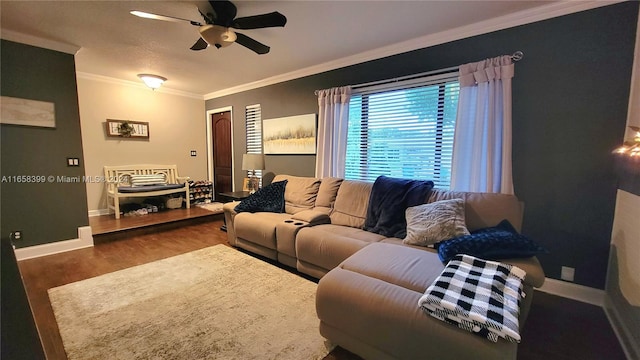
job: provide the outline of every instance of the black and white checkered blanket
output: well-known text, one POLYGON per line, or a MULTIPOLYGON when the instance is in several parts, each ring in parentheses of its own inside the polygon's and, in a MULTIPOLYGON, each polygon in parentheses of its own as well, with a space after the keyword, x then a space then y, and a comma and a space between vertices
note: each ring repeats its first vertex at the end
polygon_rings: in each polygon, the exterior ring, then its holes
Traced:
POLYGON ((522 282, 526 273, 520 268, 507 264, 479 259, 472 256, 459 254, 454 257, 435 281, 427 289, 424 294, 419 300, 419 306, 427 313, 443 321, 456 325, 461 328, 487 338, 496 343, 500 337, 512 342, 520 342, 519 325, 518 319, 520 303, 524 295, 522 282))

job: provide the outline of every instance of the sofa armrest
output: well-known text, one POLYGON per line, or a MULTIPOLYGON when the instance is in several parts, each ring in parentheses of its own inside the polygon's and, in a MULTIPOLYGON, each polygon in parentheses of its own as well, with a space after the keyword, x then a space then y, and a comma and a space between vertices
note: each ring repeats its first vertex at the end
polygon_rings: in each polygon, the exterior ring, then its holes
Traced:
POLYGON ((312 225, 327 224, 331 222, 330 217, 326 214, 322 212, 313 210, 305 210, 296 213, 291 216, 292 219, 307 222, 312 225))
POLYGON ((543 269, 537 257, 533 256, 534 257, 522 258, 506 259, 500 260, 501 262, 513 265, 518 267, 526 272, 524 283, 536 288, 541 288, 545 281, 545 274, 543 269))
POLYGON ((240 202, 238 201, 231 201, 233 202, 228 202, 223 204, 223 210, 224 212, 228 212, 234 215, 236 215, 235 208, 240 202))
POLYGON ((223 205, 223 209, 227 234, 228 242, 231 246, 236 246, 237 241, 234 224, 235 217, 237 214, 235 208, 240 201, 235 201, 233 202, 228 202, 223 205))

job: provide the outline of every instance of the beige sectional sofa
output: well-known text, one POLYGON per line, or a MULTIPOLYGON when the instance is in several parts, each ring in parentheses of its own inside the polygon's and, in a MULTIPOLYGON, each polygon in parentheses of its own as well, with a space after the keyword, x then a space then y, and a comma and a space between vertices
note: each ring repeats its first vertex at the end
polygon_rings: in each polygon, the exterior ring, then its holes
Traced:
MULTIPOLYGON (((426 315, 417 305, 419 298, 445 267, 432 248, 404 245, 402 239, 390 238, 363 230, 373 183, 330 178, 321 179, 283 175, 277 175, 272 182, 286 180, 284 213, 246 212, 236 213, 234 209, 238 202, 226 203, 224 208, 229 244, 277 261, 320 280, 317 295, 317 307, 321 334, 333 342, 367 359, 413 359, 417 358, 456 359, 466 357, 476 359, 515 359, 518 344, 502 341, 493 343, 426 315)), ((465 221, 469 231, 494 226, 505 218, 519 231, 522 223, 523 206, 514 195, 458 192, 433 189, 425 203, 448 199, 461 198, 465 200, 465 221)), ((546 278, 536 257, 520 259, 505 259, 504 262, 513 264, 525 270, 524 289, 526 296, 521 305, 520 324, 522 329, 530 306, 534 287, 540 287, 546 278)))

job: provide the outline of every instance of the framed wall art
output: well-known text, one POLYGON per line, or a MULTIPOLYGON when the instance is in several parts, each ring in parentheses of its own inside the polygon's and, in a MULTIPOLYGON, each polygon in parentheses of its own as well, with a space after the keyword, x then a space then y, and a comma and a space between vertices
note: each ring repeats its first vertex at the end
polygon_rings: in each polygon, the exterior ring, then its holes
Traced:
POLYGON ((107 136, 111 137, 128 138, 132 138, 149 139, 149 123, 145 122, 125 120, 119 120, 107 119, 106 124, 106 128, 107 136))
POLYGON ((262 125, 264 154, 316 154, 316 114, 307 114, 295 116, 270 119, 264 119, 262 125))
POLYGON ((0 99, 0 123, 5 124, 55 128, 55 103, 3 96, 0 99))

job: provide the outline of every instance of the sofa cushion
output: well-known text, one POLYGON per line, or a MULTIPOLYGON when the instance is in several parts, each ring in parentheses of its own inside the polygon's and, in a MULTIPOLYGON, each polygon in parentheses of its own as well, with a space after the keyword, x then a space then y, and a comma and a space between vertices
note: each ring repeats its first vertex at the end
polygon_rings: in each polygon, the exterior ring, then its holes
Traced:
MULTIPOLYGON (((375 243, 358 252, 356 256, 348 259, 339 266, 344 269, 352 271, 415 291, 421 295, 438 276, 445 267, 439 260, 436 253, 424 251, 416 253, 416 249, 406 246, 384 243, 375 243), (366 259, 375 259, 375 261, 366 261, 366 259)), ((416 308, 418 307, 416 300, 416 308)))
POLYGON ((430 181, 416 180, 396 178, 384 176, 379 176, 375 181, 373 185, 367 211, 364 229, 376 233, 390 237, 395 237, 404 238, 406 235, 406 229, 405 210, 409 207, 419 205, 426 202, 430 191, 433 187, 434 183, 430 181))
POLYGON ((333 211, 330 215, 332 224, 358 228, 363 228, 365 221, 371 190, 373 184, 369 182, 350 180, 344 180, 338 190, 333 211))
POLYGON ((287 185, 287 180, 274 182, 260 189, 242 201, 235 207, 235 211, 239 213, 242 212, 266 212, 283 213, 285 204, 284 199, 285 188, 287 185))
POLYGON ((333 177, 326 177, 328 178, 323 178, 319 186, 318 195, 316 199, 316 210, 321 211, 328 214, 332 211, 337 195, 339 189, 344 179, 333 177))
POLYGON ((275 175, 273 182, 287 180, 287 185, 284 193, 285 207, 284 211, 290 214, 293 214, 297 212, 310 209, 315 206, 316 199, 321 181, 320 179, 311 177, 302 177, 287 175, 275 175))
POLYGON ((384 239, 384 236, 355 228, 330 224, 324 224, 300 229, 296 237, 296 252, 298 259, 310 263, 328 270, 332 269, 357 251, 371 243, 374 243, 384 239))
POLYGON ((468 235, 458 237, 441 242, 438 246, 438 253, 441 261, 446 262, 450 260, 457 254, 465 254, 470 255, 488 260, 497 260, 513 258, 521 258, 530 257, 540 253, 545 253, 546 250, 530 239, 518 233, 509 222, 508 220, 504 220, 497 225, 498 226, 477 230, 468 235))
POLYGON ((515 229, 520 231, 522 222, 523 212, 523 205, 516 196, 507 194, 489 193, 457 192, 439 189, 432 189, 429 202, 458 198, 465 199, 465 218, 467 229, 471 231, 483 228, 494 226, 504 219, 508 219, 515 229))
POLYGON ((464 199, 452 199, 450 200, 444 200, 412 207, 410 207, 406 210, 407 234, 403 241, 405 244, 426 246, 441 241, 470 234, 465 225, 464 199))

